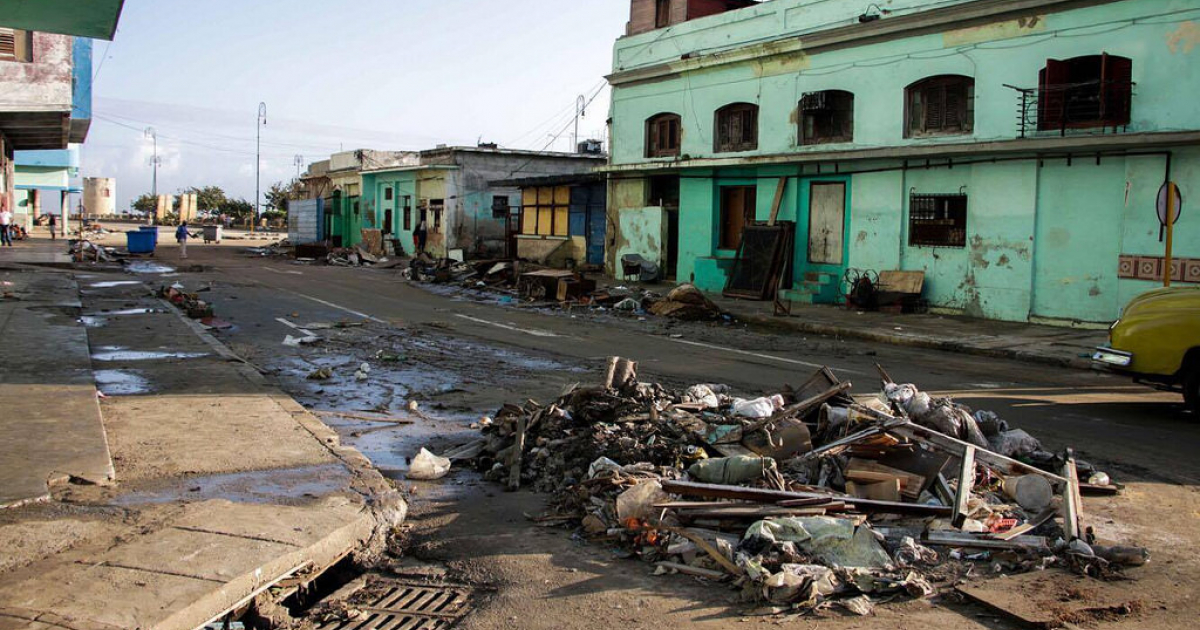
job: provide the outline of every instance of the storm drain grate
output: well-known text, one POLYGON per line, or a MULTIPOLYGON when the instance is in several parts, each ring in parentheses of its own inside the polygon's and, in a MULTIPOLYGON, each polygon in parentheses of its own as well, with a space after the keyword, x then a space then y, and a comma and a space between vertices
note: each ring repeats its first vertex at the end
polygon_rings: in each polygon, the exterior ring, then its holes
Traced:
POLYGON ((319 630, 445 630, 454 626, 469 610, 470 590, 459 587, 430 587, 389 581, 384 583, 382 590, 367 603, 352 606, 363 613, 357 619, 330 622, 319 626, 319 630))

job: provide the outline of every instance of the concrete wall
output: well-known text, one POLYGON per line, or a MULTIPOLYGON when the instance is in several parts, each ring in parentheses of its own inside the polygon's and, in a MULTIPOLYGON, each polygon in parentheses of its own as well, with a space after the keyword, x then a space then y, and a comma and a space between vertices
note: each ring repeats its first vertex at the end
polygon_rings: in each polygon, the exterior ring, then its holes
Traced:
MULTIPOLYGON (((1038 161, 1033 154, 983 154, 979 142, 1016 140, 1018 95, 1004 84, 1035 88, 1046 60, 1107 53, 1132 58, 1135 87, 1131 125, 1116 132, 1091 129, 1068 132, 1068 138, 1096 137, 1137 153, 1174 151, 1172 174, 1187 200, 1200 186, 1200 148, 1156 146, 1152 133, 1200 130, 1200 102, 1178 98, 1180 86, 1200 82, 1195 60, 1200 49, 1192 3, 1184 0, 1128 0, 1057 12, 1047 9, 1016 18, 946 28, 899 39, 881 39, 807 53, 805 32, 855 25, 862 6, 814 0, 775 0, 758 6, 681 24, 669 30, 620 39, 615 54, 612 161, 616 174, 610 188, 609 265, 645 232, 640 217, 647 205, 643 167, 669 164, 681 175, 678 277, 708 290, 721 290, 735 253, 717 249, 720 186, 757 186, 757 219, 766 220, 779 178, 788 178, 779 219, 797 222, 796 272, 821 271, 839 277, 845 268, 923 270, 927 276, 925 296, 937 308, 995 319, 1101 323, 1113 320, 1131 297, 1156 285, 1130 276, 1129 261, 1163 255, 1152 207, 1166 167, 1164 155, 1077 155, 1038 161), (904 92, 909 83, 938 74, 958 74, 975 78, 975 129, 971 135, 904 139, 904 92), (847 183, 847 247, 843 265, 812 266, 806 259, 810 183, 829 179, 847 183), (960 248, 909 245, 909 201, 911 193, 961 193, 968 195, 967 244, 960 248), (798 145, 798 102, 804 93, 830 88, 855 93, 854 142, 812 147, 798 145), (713 111, 735 101, 760 105, 759 148, 747 153, 713 153, 713 111), (644 158, 644 120, 666 111, 683 118, 683 155, 678 159, 644 158), (898 153, 911 148, 949 144, 973 147, 951 168, 925 168, 925 160, 902 161, 898 153), (893 159, 811 162, 806 153, 893 148, 893 159), (656 68, 666 73, 651 80, 622 82, 621 75, 656 68), (768 156, 780 163, 769 167, 759 160, 768 156)), ((1177 230, 1176 256, 1200 259, 1200 223, 1185 212, 1177 230)), ((915 11, 924 0, 896 0, 884 6, 895 12, 881 22, 915 11)), ((1059 133, 1031 133, 1040 143, 1059 141, 1059 133)))
POLYGON ((31 62, 0 61, 0 112, 51 111, 71 112, 73 106, 72 69, 73 37, 49 33, 35 32, 33 36, 33 57, 31 62))
MULTIPOLYGON (((1132 58, 1136 88, 1130 132, 1200 129, 1200 101, 1178 97, 1178 86, 1200 82, 1195 24, 1184 19, 1145 21, 1120 29, 1084 28, 1093 24, 1116 23, 1196 7, 1186 0, 1129 0, 1066 12, 1037 15, 1035 19, 1009 20, 967 29, 946 31, 810 54, 801 51, 773 55, 780 41, 752 45, 746 61, 693 69, 683 62, 671 65, 674 74, 651 82, 620 86, 613 92, 612 163, 621 165, 673 159, 644 159, 645 120, 666 111, 682 116, 682 154, 693 159, 730 156, 713 152, 714 111, 733 102, 747 102, 760 105, 759 149, 732 157, 890 146, 911 146, 963 141, 961 137, 904 139, 904 89, 918 79, 943 74, 965 75, 976 79, 974 141, 1018 138, 1018 93, 1004 85, 1034 88, 1047 59, 1107 53, 1132 58), (798 141, 797 108, 803 93, 828 89, 846 90, 855 94, 854 143, 802 147, 798 141)), ((820 24, 822 11, 850 11, 846 3, 776 0, 758 6, 681 24, 648 47, 641 36, 621 39, 617 47, 615 69, 628 66, 622 55, 637 54, 638 60, 660 49, 664 60, 715 46, 780 35, 788 24, 801 28, 787 7, 808 4, 804 15, 820 24), (717 26, 696 30, 698 25, 716 21, 717 26)))

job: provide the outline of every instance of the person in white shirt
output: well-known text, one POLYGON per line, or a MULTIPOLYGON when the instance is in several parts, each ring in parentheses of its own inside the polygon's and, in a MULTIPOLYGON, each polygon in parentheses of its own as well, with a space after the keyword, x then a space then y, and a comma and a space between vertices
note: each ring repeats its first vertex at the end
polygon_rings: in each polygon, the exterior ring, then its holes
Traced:
POLYGON ((11 232, 13 220, 13 214, 6 207, 0 210, 0 245, 13 247, 11 232))

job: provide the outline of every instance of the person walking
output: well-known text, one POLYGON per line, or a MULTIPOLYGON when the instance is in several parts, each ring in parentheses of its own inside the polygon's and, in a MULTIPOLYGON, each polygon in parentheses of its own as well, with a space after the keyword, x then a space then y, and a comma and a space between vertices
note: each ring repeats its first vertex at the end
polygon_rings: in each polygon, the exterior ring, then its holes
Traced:
POLYGON ((189 236, 187 221, 183 221, 176 230, 176 239, 180 247, 180 259, 187 259, 187 243, 189 236))
POLYGON ((422 216, 413 234, 418 254, 419 253, 424 253, 426 247, 428 232, 425 218, 422 216))
POLYGON ((57 234, 57 216, 51 212, 48 216, 48 224, 50 232, 51 240, 56 240, 57 234))
POLYGON ((5 206, 0 207, 0 246, 13 246, 11 232, 13 221, 13 213, 5 206))

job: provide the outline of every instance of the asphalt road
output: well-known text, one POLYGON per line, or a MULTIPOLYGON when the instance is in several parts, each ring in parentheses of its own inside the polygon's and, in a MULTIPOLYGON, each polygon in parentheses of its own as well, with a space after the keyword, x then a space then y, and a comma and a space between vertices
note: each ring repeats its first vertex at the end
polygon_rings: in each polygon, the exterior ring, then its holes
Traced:
POLYGON ((1115 476, 1194 485, 1200 484, 1200 462, 1192 456, 1200 438, 1200 422, 1182 411, 1177 395, 1155 392, 1110 375, 945 352, 748 329, 739 325, 682 324, 587 313, 571 314, 470 299, 454 293, 407 282, 395 271, 297 265, 282 261, 247 258, 231 248, 209 249, 191 261, 213 265, 205 275, 237 299, 223 301, 218 310, 242 325, 273 331, 271 344, 291 331, 276 318, 296 313, 298 320, 362 319, 432 327, 444 333, 588 367, 600 365, 606 356, 619 355, 639 360, 642 378, 678 383, 723 382, 747 394, 773 392, 786 383, 798 385, 817 367, 828 365, 844 380, 855 381, 858 394, 879 386, 875 364, 882 364, 897 381, 911 382, 928 391, 949 394, 969 406, 996 411, 1013 426, 1026 429, 1050 447, 1073 446, 1086 457, 1117 469, 1115 476))
MULTIPOLYGON (((350 369, 397 335, 423 348, 415 378, 434 411, 426 422, 360 436, 339 426, 344 436, 386 468, 426 445, 435 450, 474 434, 464 425, 510 401, 552 400, 566 383, 595 381, 606 356, 619 355, 640 361, 640 379, 678 386, 701 382, 726 383, 742 394, 773 393, 786 383, 801 384, 818 366, 829 365, 860 394, 878 388, 877 362, 895 378, 997 413, 1054 449, 1070 446, 1129 486, 1121 497, 1086 499, 1086 518, 1103 540, 1149 546, 1156 559, 1127 584, 1122 596, 1142 601, 1140 617, 1116 622, 1154 630, 1186 627, 1200 612, 1188 586, 1200 578, 1200 562, 1193 555, 1200 463, 1194 459, 1200 424, 1183 412, 1177 396, 1151 391, 1109 375, 956 354, 708 324, 677 324, 660 319, 538 310, 404 281, 396 271, 323 267, 247 257, 240 247, 194 247, 188 263, 205 265, 206 271, 179 277, 190 290, 209 285, 206 295, 235 327, 217 335, 237 351, 269 368, 285 390, 319 408, 358 409, 371 407, 363 392, 385 389, 380 382, 394 376, 380 367, 362 387, 351 380, 342 389, 305 380, 302 373, 279 368, 300 361, 333 360, 350 369), (367 346, 330 341, 302 352, 280 344, 299 324, 366 319, 376 323, 353 333, 367 346), (446 383, 440 392, 429 383, 446 383)), ((464 622, 462 628, 594 628, 599 620, 624 627, 723 628, 740 621, 747 627, 775 627, 772 618, 743 618, 735 593, 691 580, 654 577, 643 563, 620 560, 601 544, 578 545, 566 532, 538 527, 525 517, 543 511, 545 496, 529 492, 505 493, 467 470, 432 483, 399 481, 413 493, 404 555, 446 566, 454 578, 491 587, 489 600, 464 622)), ((1000 629, 1017 627, 978 608, 947 602, 916 601, 882 606, 871 620, 826 615, 826 628, 1000 629)), ((395 411, 404 404, 402 399, 388 399, 395 411)), ((170 262, 171 249, 164 249, 159 258, 170 262)))

